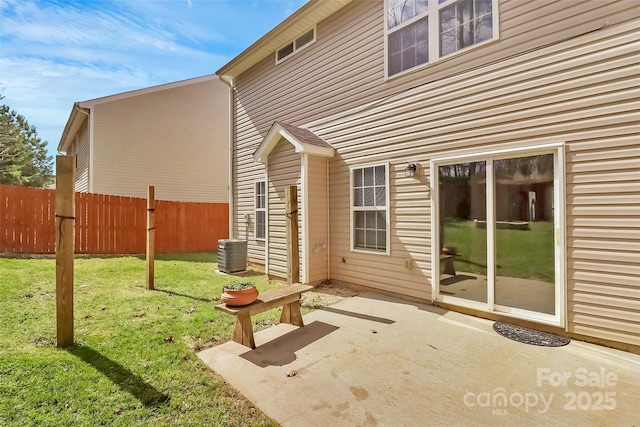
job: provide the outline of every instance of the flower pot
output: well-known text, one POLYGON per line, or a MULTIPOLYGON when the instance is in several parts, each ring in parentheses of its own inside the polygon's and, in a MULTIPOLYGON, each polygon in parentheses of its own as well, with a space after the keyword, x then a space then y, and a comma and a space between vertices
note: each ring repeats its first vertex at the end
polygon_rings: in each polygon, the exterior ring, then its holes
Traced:
POLYGON ((455 246, 443 246, 442 249, 442 253, 448 255, 453 255, 453 256, 457 255, 457 247, 455 246))
POLYGON ((230 306, 242 306, 250 304, 256 300, 258 296, 258 291, 256 287, 252 287, 248 289, 236 290, 231 289, 223 288, 223 292, 221 298, 222 302, 230 306))

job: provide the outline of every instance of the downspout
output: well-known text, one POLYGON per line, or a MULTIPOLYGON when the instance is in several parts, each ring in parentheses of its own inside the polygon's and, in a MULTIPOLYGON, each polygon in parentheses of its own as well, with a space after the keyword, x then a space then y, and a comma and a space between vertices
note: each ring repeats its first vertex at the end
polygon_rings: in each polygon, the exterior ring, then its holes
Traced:
POLYGON ((301 283, 309 284, 310 243, 309 242, 309 221, 310 217, 309 212, 309 175, 308 154, 304 153, 301 156, 301 185, 302 207, 302 214, 301 218, 302 226, 302 278, 301 283))
POLYGON ((229 165, 228 176, 229 220, 228 228, 229 226, 229 238, 233 238, 234 211, 233 206, 234 201, 233 182, 233 95, 234 87, 231 79, 227 79, 223 76, 218 76, 220 81, 226 84, 229 88, 229 110, 228 133, 229 140, 228 142, 229 158, 228 167, 229 165))
MULTIPOLYGON (((80 107, 79 103, 75 102, 74 105, 76 109, 79 113, 85 114, 87 118, 87 123, 89 136, 88 147, 88 165, 87 188, 88 192, 93 192, 92 184, 93 180, 92 178, 93 174, 93 151, 92 147, 93 137, 93 127, 91 122, 92 118, 91 113, 90 115, 91 109, 88 109, 80 107)), ((76 143, 76 153, 78 148, 77 141, 76 143)), ((76 142, 77 140, 77 133, 76 135, 76 142)))
POLYGON ((329 183, 330 175, 330 164, 331 158, 326 158, 325 170, 326 176, 325 180, 326 186, 325 185, 326 193, 326 207, 327 229, 326 228, 327 236, 327 281, 330 282, 331 280, 331 237, 330 204, 330 181, 329 183))

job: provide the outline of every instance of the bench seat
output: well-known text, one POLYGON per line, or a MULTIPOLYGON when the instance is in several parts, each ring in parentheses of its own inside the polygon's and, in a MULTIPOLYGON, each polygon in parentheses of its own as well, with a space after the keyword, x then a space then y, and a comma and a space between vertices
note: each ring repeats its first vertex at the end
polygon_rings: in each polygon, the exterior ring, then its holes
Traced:
POLYGON ((250 304, 245 306, 229 306, 223 303, 215 306, 215 309, 237 316, 233 340, 241 344, 252 348, 256 347, 252 329, 251 316, 255 315, 280 306, 283 307, 280 319, 280 323, 289 323, 300 327, 304 326, 300 309, 300 304, 301 294, 313 288, 313 286, 301 284, 292 284, 260 293, 257 300, 250 304))

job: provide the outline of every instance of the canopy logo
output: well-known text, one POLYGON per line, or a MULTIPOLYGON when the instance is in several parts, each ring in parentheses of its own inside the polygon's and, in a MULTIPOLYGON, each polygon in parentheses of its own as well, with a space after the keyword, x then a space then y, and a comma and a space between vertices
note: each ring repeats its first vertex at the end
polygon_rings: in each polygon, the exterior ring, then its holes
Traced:
MULTIPOLYGON (((575 411, 600 410, 615 410, 616 404, 616 392, 605 389, 617 386, 618 377, 616 373, 602 368, 592 371, 585 368, 578 368, 573 371, 553 371, 549 368, 538 368, 536 374, 536 386, 556 389, 562 387, 565 391, 560 399, 564 410, 575 411), (565 390, 572 387, 580 388, 577 392, 573 390, 565 390), (584 389, 594 387, 594 391, 584 389)), ((470 408, 491 408, 493 415, 508 415, 508 408, 518 408, 525 412, 536 411, 541 414, 546 413, 550 408, 555 396, 555 392, 515 392, 509 393, 504 387, 498 387, 491 391, 483 391, 479 393, 467 392, 463 397, 464 404, 470 408)))
POLYGON ((525 413, 535 409, 539 413, 543 414, 548 411, 554 396, 552 392, 547 399, 543 393, 528 392, 524 393, 516 392, 508 394, 505 388, 499 387, 490 392, 485 391, 477 394, 469 392, 464 395, 463 400, 466 406, 473 407, 493 408, 493 415, 505 415, 509 412, 505 409, 510 406, 517 408, 524 407, 525 413))

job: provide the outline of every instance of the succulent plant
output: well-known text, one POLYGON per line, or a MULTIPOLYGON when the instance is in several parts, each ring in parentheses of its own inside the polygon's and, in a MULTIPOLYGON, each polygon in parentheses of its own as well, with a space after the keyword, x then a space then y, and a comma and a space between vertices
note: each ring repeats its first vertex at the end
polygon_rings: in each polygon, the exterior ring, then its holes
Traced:
POLYGON ((234 290, 244 290, 249 289, 256 286, 255 285, 255 284, 249 281, 241 281, 238 280, 230 282, 224 286, 225 289, 234 290))

